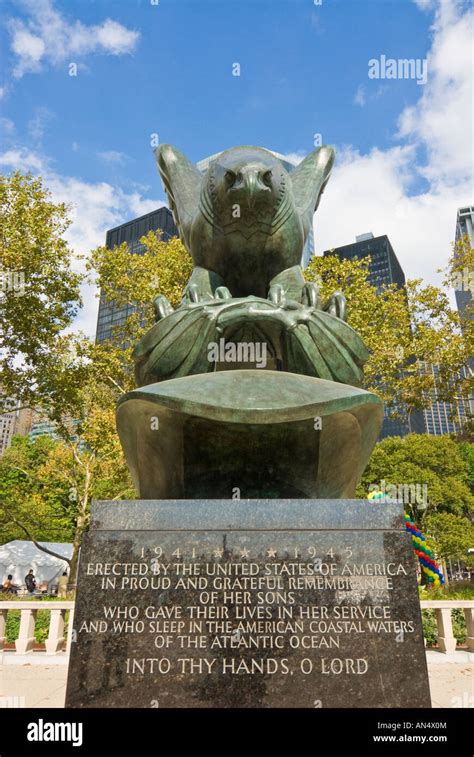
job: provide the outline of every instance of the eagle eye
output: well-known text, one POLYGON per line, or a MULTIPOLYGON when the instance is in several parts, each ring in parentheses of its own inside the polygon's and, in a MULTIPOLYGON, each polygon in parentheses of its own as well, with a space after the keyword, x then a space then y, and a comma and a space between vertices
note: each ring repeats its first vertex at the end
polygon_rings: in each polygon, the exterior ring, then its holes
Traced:
POLYGON ((227 187, 232 187, 235 182, 236 178, 236 174, 233 171, 227 170, 225 174, 225 180, 227 187))

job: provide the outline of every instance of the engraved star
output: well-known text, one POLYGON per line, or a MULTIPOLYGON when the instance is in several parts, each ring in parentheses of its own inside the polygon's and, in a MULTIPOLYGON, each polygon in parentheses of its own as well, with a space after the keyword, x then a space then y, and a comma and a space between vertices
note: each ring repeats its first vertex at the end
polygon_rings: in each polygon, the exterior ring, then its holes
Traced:
POLYGON ((216 558, 222 558, 223 554, 224 551, 221 549, 217 549, 213 551, 213 556, 216 558))
POLYGON ((269 558, 271 558, 276 557, 277 553, 276 549, 270 548, 267 550, 267 554, 269 558))
POLYGON ((243 558, 248 558, 250 555, 250 551, 246 548, 240 550, 240 556, 243 558))

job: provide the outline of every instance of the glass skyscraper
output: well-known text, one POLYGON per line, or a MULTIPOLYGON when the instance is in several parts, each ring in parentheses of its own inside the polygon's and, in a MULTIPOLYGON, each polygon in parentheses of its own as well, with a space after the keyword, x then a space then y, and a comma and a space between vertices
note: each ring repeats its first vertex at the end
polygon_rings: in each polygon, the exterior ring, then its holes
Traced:
POLYGON ((356 242, 323 252, 324 257, 335 253, 340 259, 361 259, 371 255, 371 261, 369 267, 369 281, 379 292, 384 285, 395 283, 399 287, 403 287, 405 283, 405 276, 387 235, 375 237, 369 232, 356 237, 356 242))
MULTIPOLYGON (((369 232, 356 237, 356 242, 323 252, 324 257, 333 254, 342 259, 361 259, 370 255, 371 259, 368 280, 380 293, 383 286, 394 283, 399 287, 405 287, 405 276, 387 235, 375 237, 369 232)), ((400 408, 392 408, 399 413, 399 418, 389 418, 389 410, 385 407, 383 425, 380 435, 380 439, 390 436, 404 436, 411 432, 416 433, 425 433, 424 419, 421 413, 413 412, 410 417, 400 408)))
MULTIPOLYGON (((461 272, 459 283, 455 283, 455 294, 458 311, 462 317, 467 318, 467 309, 470 305, 472 301, 472 293, 470 286, 474 272, 470 271, 461 272)), ((474 218, 474 206, 470 206, 458 209, 457 213, 455 238, 456 242, 465 237, 469 239, 472 248, 474 245, 473 228, 474 218)))
MULTIPOLYGON (((466 422, 474 414, 474 398, 472 394, 462 397, 453 405, 444 402, 434 401, 431 407, 424 411, 425 422, 428 433, 435 435, 450 433, 459 434, 466 422)), ((465 270, 460 273, 459 281, 454 282, 456 304, 461 317, 468 318, 467 310, 472 301, 472 294, 470 287, 473 272, 465 270)), ((462 207, 457 211, 455 237, 456 242, 465 237, 470 241, 471 248, 473 244, 474 206, 462 207)), ((471 375, 474 367, 474 360, 472 357, 463 369, 461 374, 466 378, 471 375)), ((424 364, 423 369, 427 372, 431 372, 436 380, 438 370, 437 366, 424 364)), ((432 394, 436 398, 436 389, 432 394)))
MULTIPOLYGON (((142 253, 144 248, 140 241, 141 237, 145 235, 150 231, 156 231, 160 229, 163 233, 163 238, 168 239, 173 236, 178 236, 178 232, 173 220, 171 211, 165 206, 126 223, 107 231, 106 236, 106 247, 111 250, 126 241, 131 253, 138 254, 142 253)), ((112 338, 112 328, 123 325, 127 319, 135 310, 135 306, 131 303, 123 307, 116 305, 114 301, 108 302, 101 292, 98 314, 96 334, 96 342, 104 342, 112 338)))
MULTIPOLYGON (((472 395, 470 398, 460 398, 454 406, 445 402, 436 401, 428 408, 424 412, 424 418, 427 433, 432 435, 457 434, 461 432, 463 427, 468 419, 473 414, 474 406, 472 395)), ((437 366, 424 363, 421 368, 424 373, 432 373, 436 385, 438 370, 437 366)), ((461 372, 464 377, 468 377, 469 367, 465 366, 461 372)), ((433 393, 433 398, 436 398, 436 389, 433 393)))

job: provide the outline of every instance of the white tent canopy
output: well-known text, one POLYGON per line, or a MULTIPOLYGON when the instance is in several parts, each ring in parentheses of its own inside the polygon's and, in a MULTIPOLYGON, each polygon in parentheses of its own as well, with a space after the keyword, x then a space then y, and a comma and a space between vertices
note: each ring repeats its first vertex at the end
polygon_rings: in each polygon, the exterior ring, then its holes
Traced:
MULTIPOLYGON (((9 574, 13 574, 13 584, 20 585, 25 584, 25 576, 32 568, 38 585, 43 582, 56 583, 63 572, 68 569, 68 563, 40 550, 31 541, 15 540, 0 546, 0 580, 2 584, 9 574)), ((72 555, 72 544, 40 542, 45 547, 70 559, 72 555)))

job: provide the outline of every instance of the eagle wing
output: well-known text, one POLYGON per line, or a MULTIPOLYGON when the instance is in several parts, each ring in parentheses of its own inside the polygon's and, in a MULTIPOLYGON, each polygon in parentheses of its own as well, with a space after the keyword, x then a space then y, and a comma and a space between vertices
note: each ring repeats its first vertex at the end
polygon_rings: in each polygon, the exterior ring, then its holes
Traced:
POLYGON ((334 160, 335 152, 331 146, 322 146, 308 155, 301 163, 290 172, 291 179, 296 206, 305 226, 311 227, 313 215, 318 206, 321 195, 329 178, 334 160))
POLYGON ((180 151, 168 144, 163 144, 155 149, 155 155, 159 172, 168 198, 173 217, 181 238, 189 250, 189 234, 192 221, 198 209, 202 178, 198 169, 180 151))

